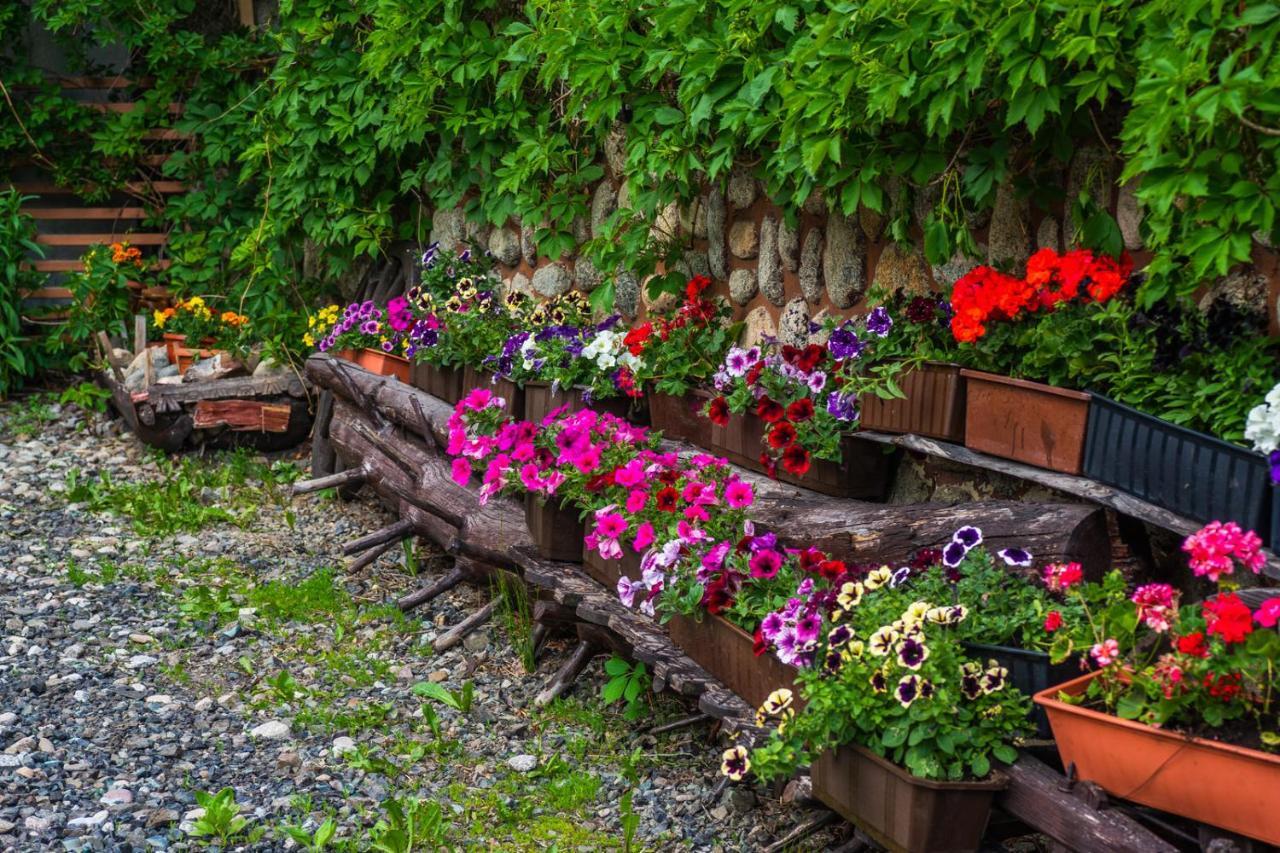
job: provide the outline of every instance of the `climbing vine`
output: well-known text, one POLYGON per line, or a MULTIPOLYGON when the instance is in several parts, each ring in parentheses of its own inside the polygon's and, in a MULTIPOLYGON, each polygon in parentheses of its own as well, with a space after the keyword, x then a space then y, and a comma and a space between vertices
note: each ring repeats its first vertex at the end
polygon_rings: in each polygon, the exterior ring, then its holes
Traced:
MULTIPOLYGON (((1119 161, 1144 210, 1143 237, 1154 255, 1140 296, 1146 304, 1180 296, 1250 260, 1255 241, 1272 242, 1280 187, 1275 158, 1280 139, 1279 6, 1218 0, 1101 0, 1097 3, 898 0, 536 0, 281 0, 277 24, 263 32, 193 30, 194 0, 35 1, 32 13, 56 33, 126 44, 136 66, 155 77, 145 113, 90 118, 96 154, 131 154, 140 129, 162 119, 162 105, 180 96, 187 106, 177 125, 197 132, 202 144, 165 168, 197 189, 169 209, 184 233, 174 239, 175 282, 191 288, 219 287, 270 310, 301 284, 321 286, 400 239, 422 240, 434 208, 463 203, 472 222, 498 224, 515 215, 531 225, 544 255, 583 251, 608 278, 622 268, 644 275, 682 249, 650 231, 659 212, 745 164, 793 212, 819 189, 829 207, 849 215, 862 206, 885 215, 893 239, 921 240, 931 261, 974 249, 972 216, 990 207, 1003 183, 1041 209, 1064 208, 1083 242, 1111 249, 1120 241, 1117 225, 1093 197, 1063 198, 1064 172, 1079 148, 1095 148, 1119 161), (605 175, 601 152, 612 148, 624 159, 628 199, 584 246, 580 223, 590 215, 590 187, 605 175)), ((36 151, 89 180, 97 158, 77 159, 59 146, 72 115, 47 87, 18 104, 26 129, 0 123, 0 152, 36 151)), ((0 16, 6 32, 22 24, 21 4, 0 16)))

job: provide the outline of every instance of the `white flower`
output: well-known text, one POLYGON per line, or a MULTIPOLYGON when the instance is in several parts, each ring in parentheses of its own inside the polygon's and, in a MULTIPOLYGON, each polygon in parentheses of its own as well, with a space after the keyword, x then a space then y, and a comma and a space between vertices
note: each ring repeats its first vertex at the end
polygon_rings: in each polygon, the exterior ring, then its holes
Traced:
POLYGON ((1266 403, 1256 406, 1248 413, 1244 437, 1254 443, 1254 449, 1262 453, 1269 453, 1280 447, 1280 385, 1276 385, 1266 396, 1266 403))
POLYGON ((1265 397, 1265 402, 1274 409, 1280 410, 1280 383, 1277 383, 1265 397))

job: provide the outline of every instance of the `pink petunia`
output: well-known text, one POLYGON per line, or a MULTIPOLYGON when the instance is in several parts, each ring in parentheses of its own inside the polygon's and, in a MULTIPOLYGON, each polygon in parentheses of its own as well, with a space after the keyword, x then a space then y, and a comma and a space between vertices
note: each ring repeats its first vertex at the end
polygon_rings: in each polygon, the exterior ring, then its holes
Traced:
POLYGON ((655 531, 652 523, 645 521, 638 526, 633 544, 633 548, 637 553, 643 551, 651 545, 655 539, 655 531))
POLYGON ((783 556, 776 551, 766 549, 754 553, 749 562, 751 577, 756 578, 770 579, 776 576, 783 563, 783 556))
POLYGON ((747 482, 740 480, 732 480, 725 487, 725 500, 728 506, 734 509, 743 509, 751 506, 754 500, 754 494, 752 486, 747 482))
POLYGON ((630 488, 642 485, 646 479, 644 462, 637 457, 615 470, 614 481, 620 486, 630 488))
POLYGON ((602 510, 596 514, 596 525, 595 532, 602 537, 613 539, 617 539, 626 533, 629 525, 622 515, 616 512, 602 510))
POLYGON ((476 387, 471 390, 462 401, 462 406, 473 411, 480 411, 487 407, 489 403, 493 398, 493 394, 489 389, 481 387, 476 387))
POLYGON ((625 503, 625 508, 628 513, 635 514, 641 512, 645 507, 648 501, 648 495, 646 491, 636 489, 630 492, 625 503))
POLYGON ((469 483, 472 473, 471 465, 465 458, 455 458, 451 464, 451 472, 452 478, 459 486, 465 486, 469 483))

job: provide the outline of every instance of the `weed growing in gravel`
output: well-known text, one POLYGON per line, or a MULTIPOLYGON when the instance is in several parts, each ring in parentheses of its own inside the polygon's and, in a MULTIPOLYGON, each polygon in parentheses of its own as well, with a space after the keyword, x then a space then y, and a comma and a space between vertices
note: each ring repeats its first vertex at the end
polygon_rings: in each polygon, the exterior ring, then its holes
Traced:
POLYGON ((194 821, 189 835, 199 838, 215 838, 224 845, 243 832, 248 824, 247 819, 239 816, 240 806, 236 803, 234 790, 227 786, 215 794, 207 792, 195 792, 197 803, 204 811, 204 815, 194 821))
POLYGON ((312 833, 307 832, 303 826, 283 826, 283 834, 290 839, 308 853, 317 853, 326 849, 333 838, 338 826, 334 818, 328 818, 312 833))
POLYGON ((602 687, 602 697, 608 705, 624 702, 623 717, 629 721, 634 721, 644 716, 648 708, 647 680, 648 676, 645 665, 641 662, 632 663, 615 654, 603 664, 608 679, 602 687))
POLYGON ((352 603, 349 593, 335 582, 333 570, 326 568, 318 571, 303 580, 275 580, 248 590, 247 595, 248 605, 259 609, 259 615, 281 622, 291 622, 315 623, 331 621, 334 617, 352 610, 352 603))
POLYGON ((300 471, 291 463, 262 464, 242 450, 203 462, 187 457, 176 460, 161 456, 156 459, 160 479, 131 483, 117 483, 105 471, 96 479, 81 479, 80 469, 72 469, 67 476, 65 495, 70 502, 86 504, 91 511, 116 513, 130 518, 139 536, 165 536, 184 531, 194 532, 216 523, 230 523, 247 529, 266 501, 284 508, 286 499, 281 487, 297 479, 300 471))
POLYGON ((7 435, 16 440, 30 439, 41 432, 46 424, 50 423, 56 418, 52 407, 53 395, 43 393, 34 395, 7 407, 9 413, 0 424, 0 434, 7 435))
POLYGON ((492 594, 498 600, 497 613, 498 621, 503 629, 509 644, 516 653, 525 672, 533 672, 536 668, 536 651, 532 637, 533 619, 527 589, 525 585, 504 573, 499 573, 492 594))
POLYGON ((408 853, 412 851, 438 849, 446 843, 448 827, 444 820, 443 808, 436 802, 407 798, 390 799, 383 803, 384 817, 380 819, 371 832, 371 848, 382 853, 408 853))
POLYGON ((66 388, 59 397, 59 403, 63 405, 73 404, 86 413, 101 413, 106 411, 108 401, 111 397, 110 391, 92 382, 83 382, 66 388))

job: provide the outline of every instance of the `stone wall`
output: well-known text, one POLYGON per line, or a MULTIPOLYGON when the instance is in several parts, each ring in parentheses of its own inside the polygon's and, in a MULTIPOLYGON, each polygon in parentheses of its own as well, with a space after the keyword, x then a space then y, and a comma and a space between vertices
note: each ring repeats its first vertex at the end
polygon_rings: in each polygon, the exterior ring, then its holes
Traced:
MULTIPOLYGON (((831 213, 819 192, 803 205, 795 225, 788 225, 781 207, 766 197, 760 184, 745 170, 735 170, 723 187, 713 187, 687 207, 673 205, 660 213, 651 230, 657 235, 677 235, 687 247, 683 272, 709 275, 746 325, 745 338, 749 343, 766 333, 794 343, 808 338, 809 323, 830 315, 863 311, 865 292, 873 285, 915 293, 947 293, 954 281, 978 263, 991 263, 1018 270, 1032 251, 1045 246, 1061 250, 1073 229, 1068 204, 1046 213, 1036 211, 1007 184, 998 189, 992 209, 974 215, 970 225, 980 249, 977 257, 956 256, 940 266, 927 264, 919 237, 923 220, 936 202, 937 186, 911 190, 913 246, 898 245, 884 231, 889 218, 862 207, 854 217, 831 213)), ((551 260, 536 256, 531 229, 514 222, 493 229, 467 222, 460 207, 434 213, 430 239, 449 245, 470 241, 492 251, 509 287, 547 298, 574 288, 590 293, 603 277, 585 256, 551 260)), ((1099 147, 1080 149, 1062 176, 1065 199, 1075 198, 1085 186, 1113 213, 1139 270, 1148 259, 1140 233, 1142 210, 1131 185, 1115 187, 1121 164, 1099 147)), ((1239 271, 1203 289, 1202 306, 1222 297, 1266 316, 1272 334, 1280 333, 1280 265, 1270 247, 1256 246, 1254 268, 1239 271)), ((623 162, 620 144, 606 150, 607 177, 592 190, 590 218, 574 223, 579 244, 598 234, 601 225, 617 207, 626 207, 627 191, 620 176, 623 162)), ((628 317, 640 315, 651 306, 640 281, 625 270, 616 278, 617 309, 628 317)))

